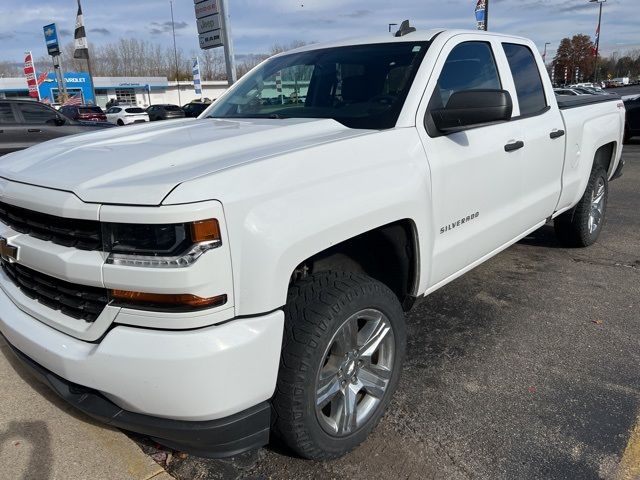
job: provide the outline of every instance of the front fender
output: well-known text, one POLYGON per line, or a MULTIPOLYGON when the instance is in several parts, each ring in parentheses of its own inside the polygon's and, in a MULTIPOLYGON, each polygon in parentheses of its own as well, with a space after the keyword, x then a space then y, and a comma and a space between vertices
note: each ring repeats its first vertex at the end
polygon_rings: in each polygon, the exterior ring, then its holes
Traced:
MULTIPOLYGON (((373 133, 285 154, 221 172, 186 183, 177 188, 165 202, 185 203, 203 192, 211 192, 223 205, 227 222, 232 261, 236 315, 248 315, 269 311, 285 305, 289 282, 294 269, 306 259, 328 248, 355 236, 395 221, 409 218, 414 222, 420 239, 421 258, 427 258, 433 236, 428 223, 428 203, 431 195, 429 170, 421 143, 414 127, 373 133)), ((428 279, 428 272, 421 271, 421 279, 428 279)))

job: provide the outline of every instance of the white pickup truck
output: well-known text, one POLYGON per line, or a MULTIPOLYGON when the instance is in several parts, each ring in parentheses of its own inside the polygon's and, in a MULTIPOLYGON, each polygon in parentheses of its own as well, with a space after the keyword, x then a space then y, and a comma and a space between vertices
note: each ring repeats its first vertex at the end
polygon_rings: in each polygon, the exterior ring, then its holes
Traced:
POLYGON ((3 157, 0 166, 0 331, 17 355, 69 403, 106 423, 151 436, 166 445, 209 456, 230 455, 265 444, 273 433, 303 458, 338 457, 361 442, 381 418, 398 383, 405 352, 405 314, 414 303, 553 220, 561 242, 576 247, 593 244, 604 226, 609 181, 620 174, 625 107, 615 95, 557 100, 536 46, 526 39, 474 31, 434 30, 309 46, 271 58, 253 69, 197 119, 140 125, 63 138, 3 157))

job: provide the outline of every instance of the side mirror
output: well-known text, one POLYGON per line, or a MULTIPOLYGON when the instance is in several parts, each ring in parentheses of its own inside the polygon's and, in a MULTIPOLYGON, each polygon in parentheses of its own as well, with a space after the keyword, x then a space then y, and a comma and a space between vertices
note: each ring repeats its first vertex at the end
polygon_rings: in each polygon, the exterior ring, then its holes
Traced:
POLYGON ((64 117, 60 116, 58 116, 54 118, 52 122, 55 126, 62 126, 66 124, 67 123, 64 117))
POLYGON ((470 90, 456 92, 450 97, 445 108, 430 111, 436 127, 439 131, 446 134, 464 130, 469 127, 510 120, 513 109, 513 103, 509 92, 504 90, 470 90))

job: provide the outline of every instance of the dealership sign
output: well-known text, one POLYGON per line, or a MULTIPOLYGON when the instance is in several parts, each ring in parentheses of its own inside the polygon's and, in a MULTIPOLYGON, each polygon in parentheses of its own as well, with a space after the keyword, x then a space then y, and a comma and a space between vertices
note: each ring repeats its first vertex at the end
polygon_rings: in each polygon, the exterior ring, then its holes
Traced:
POLYGON ((220 15, 218 14, 213 15, 197 19, 197 29, 199 34, 221 29, 220 15))
POLYGON ((208 49, 218 47, 223 45, 221 31, 220 29, 214 31, 205 33, 199 35, 199 43, 201 49, 208 49))
POLYGON ((206 0, 201 2, 194 5, 196 17, 198 19, 212 15, 219 14, 219 9, 218 0, 206 0))
POLYGON ((223 20, 220 11, 220 0, 194 0, 194 6, 199 37, 199 44, 201 49, 208 49, 223 46, 223 34, 222 36, 223 20))
POLYGON ((57 29, 55 23, 53 23, 43 27, 46 45, 47 46, 48 54, 52 56, 56 56, 60 55, 59 42, 57 34, 57 29))

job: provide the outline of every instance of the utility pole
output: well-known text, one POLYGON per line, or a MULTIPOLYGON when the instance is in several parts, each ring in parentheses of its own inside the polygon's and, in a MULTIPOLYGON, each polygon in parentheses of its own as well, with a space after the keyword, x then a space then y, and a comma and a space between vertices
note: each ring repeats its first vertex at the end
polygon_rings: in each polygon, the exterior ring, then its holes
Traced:
POLYGON ((594 82, 598 82, 598 60, 600 40, 601 28, 602 14, 603 4, 608 0, 589 0, 590 3, 599 3, 599 10, 598 25, 596 35, 595 61, 594 72, 594 82))
POLYGON ((182 104, 180 90, 179 71, 176 41, 175 30, 175 26, 173 8, 173 3, 174 2, 170 1, 171 15, 171 19, 173 35, 174 56, 175 62, 176 74, 176 78, 178 94, 178 104, 180 105, 182 104))
POLYGON ((220 0, 219 5, 222 22, 221 34, 222 36, 228 83, 230 86, 237 81, 234 51, 231 32, 229 16, 228 1, 226 0, 220 0))

